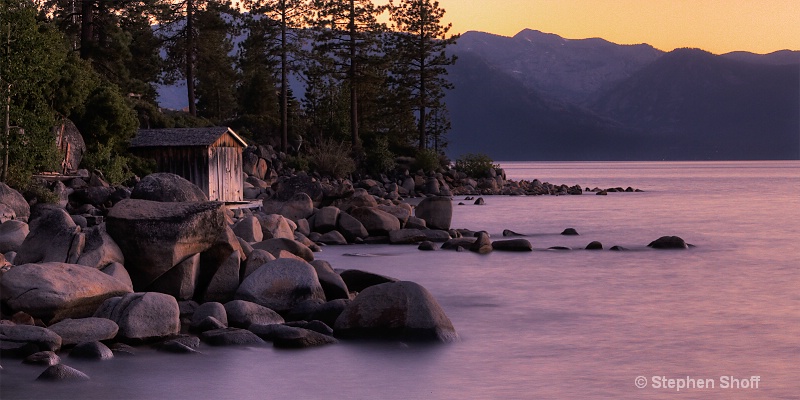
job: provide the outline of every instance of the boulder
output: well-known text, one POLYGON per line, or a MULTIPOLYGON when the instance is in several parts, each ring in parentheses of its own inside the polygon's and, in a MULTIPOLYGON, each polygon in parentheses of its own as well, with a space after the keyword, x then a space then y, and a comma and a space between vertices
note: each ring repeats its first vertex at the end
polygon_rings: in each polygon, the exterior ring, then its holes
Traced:
POLYGON ((0 203, 0 224, 4 223, 8 221, 15 220, 16 216, 16 214, 14 210, 10 207, 2 203, 0 203))
POLYGON ((315 214, 313 219, 314 223, 312 229, 314 232, 318 232, 324 234, 336 229, 338 219, 340 212, 338 208, 331 206, 320 208, 315 214))
POLYGON ((79 130, 71 120, 64 118, 61 123, 53 127, 51 131, 59 148, 59 154, 63 160, 62 169, 67 173, 77 171, 83 157, 87 150, 84 139, 79 130))
POLYGON ((387 236, 391 231, 400 229, 400 222, 395 216, 375 208, 360 207, 350 210, 350 215, 359 221, 371 236, 387 236))
POLYGON ((410 216, 407 221, 404 227, 410 229, 428 229, 426 221, 422 219, 415 216, 410 216))
POLYGON ((97 226, 90 228, 85 231, 85 244, 81 253, 76 262, 76 264, 84 265, 100 269, 105 267, 112 263, 125 264, 124 256, 121 250, 114 240, 108 235, 105 228, 105 223, 97 226))
POLYGON ((405 203, 401 203, 397 205, 379 205, 377 208, 382 211, 386 212, 396 217, 401 222, 401 227, 405 226, 411 216, 412 212, 412 208, 409 204, 405 203))
POLYGON ((232 228, 236 236, 243 239, 248 242, 259 242, 263 240, 263 234, 261 224, 257 217, 250 215, 244 217, 235 224, 232 228))
POLYGON ((18 251, 25 239, 29 233, 29 226, 27 223, 17 220, 10 220, 0 224, 0 253, 5 253, 11 251, 18 251))
POLYGON ((32 221, 30 225, 30 232, 19 247, 16 262, 18 264, 54 262, 67 262, 71 255, 80 254, 82 241, 78 237, 80 233, 80 229, 64 209, 48 209, 40 216, 32 221))
POLYGON ((377 202, 374 197, 362 189, 357 189, 351 197, 335 201, 333 205, 338 208, 343 212, 348 212, 352 209, 358 207, 364 207, 373 208, 378 206, 377 202))
POLYGON ((296 305, 308 299, 316 299, 325 300, 325 295, 313 266, 303 261, 285 258, 269 262, 263 265, 244 280, 237 290, 235 298, 239 300, 244 300, 256 303, 274 310, 280 313, 290 310, 296 305))
POLYGON ((265 250, 258 249, 254 249, 250 254, 246 261, 244 272, 242 278, 244 280, 257 269, 267 262, 272 261, 276 259, 272 254, 265 250))
POLYGON ((444 242, 441 247, 442 249, 451 250, 457 250, 460 248, 468 249, 476 242, 477 238, 475 237, 461 237, 457 238, 450 239, 444 242))
POLYGON ((314 202, 321 202, 324 194, 321 183, 309 176, 304 174, 299 174, 291 177, 280 177, 273 187, 276 189, 275 199, 279 201, 285 201, 289 200, 295 195, 299 193, 305 193, 314 202))
POLYGON ((129 291, 129 292, 133 292, 133 286, 129 275, 127 271, 122 264, 116 263, 112 263, 99 270, 102 272, 122 282, 129 291))
POLYGON ((436 246, 433 242, 429 241, 424 241, 419 244, 418 249, 418 250, 425 251, 433 251, 438 250, 436 246))
POLYGON ((358 239, 368 238, 369 234, 363 224, 357 219, 344 212, 340 214, 337 224, 337 229, 345 238, 349 243, 353 243, 358 239))
POLYGON ((27 264, 16 266, 4 274, 0 283, 0 299, 14 311, 23 311, 45 321, 56 322, 66 318, 80 318, 92 316, 95 311, 106 299, 130 293, 130 289, 122 282, 94 268, 79 265, 59 263, 45 263, 43 264, 27 264))
POLYGON ((502 232, 502 236, 506 237, 513 236, 526 236, 508 229, 506 229, 502 232))
POLYGON ((572 236, 579 235, 579 234, 576 229, 572 228, 567 228, 563 231, 562 231, 561 235, 565 235, 572 236))
POLYGON ((228 325, 228 320, 225 306, 222 303, 210 301, 202 304, 197 308, 192 316, 190 328, 194 329, 198 328, 201 322, 208 317, 213 317, 223 325, 223 327, 228 325))
POLYGON ((450 233, 448 231, 440 230, 429 229, 425 229, 420 231, 425 235, 426 240, 434 242, 445 242, 451 239, 450 233))
POLYGON ((601 242, 597 241, 593 241, 587 245, 585 249, 588 250, 602 250, 603 248, 603 246, 601 242))
POLYGON ((143 178, 135 186, 131 194, 131 199, 136 199, 160 202, 203 202, 208 201, 208 197, 202 191, 199 187, 180 176, 170 173, 154 173, 143 178))
POLYGON ((475 242, 470 245, 469 250, 481 254, 485 254, 489 253, 493 250, 493 246, 488 234, 485 232, 478 232, 475 242))
POLYGON ((36 378, 37 381, 79 381, 90 380, 90 377, 84 373, 76 369, 63 364, 57 364, 49 367, 36 378))
MULTIPOLYGON (((220 264, 216 267, 216 271, 205 289, 203 296, 203 300, 207 302, 211 301, 226 302, 232 300, 240 282, 240 267, 241 263, 240 256, 240 250, 237 250, 232 253, 220 264)), ((201 270, 204 268, 202 262, 202 254, 201 257, 201 270)))
POLYGON ((281 329, 272 335, 273 346, 277 348, 292 349, 315 347, 329 344, 333 344, 338 342, 334 337, 327 335, 308 329, 287 326, 288 329, 281 329))
POLYGON ((146 287, 147 291, 158 292, 168 294, 179 300, 187 300, 193 298, 196 290, 200 272, 200 258, 200 253, 189 256, 160 276, 146 287))
POLYGON ((11 208, 14 212, 16 219, 27 223, 30 216, 30 208, 28 203, 22 195, 17 191, 11 188, 4 183, 0 181, 0 204, 3 204, 11 208))
POLYGON ((498 240, 491 243, 492 249, 498 251, 513 251, 528 252, 533 250, 531 243, 526 239, 519 238, 519 239, 498 240))
POLYGON ((271 309, 252 302, 241 300, 233 300, 224 305, 227 314, 229 326, 240 328, 246 328, 253 324, 259 324, 263 325, 274 324, 280 324, 284 323, 284 319, 277 313, 271 309))
POLYGON ((427 240, 427 236, 421 230, 417 229, 398 229, 400 230, 390 231, 389 234, 389 240, 391 244, 412 244, 419 243, 423 241, 427 240))
POLYGON ((320 236, 317 242, 322 243, 328 245, 345 245, 348 243, 346 239, 340 232, 334 230, 326 233, 320 236))
POLYGON ((313 321, 318 320, 330 326, 333 325, 338 317, 350 303, 351 299, 335 299, 327 302, 313 301, 307 301, 299 305, 290 311, 287 315, 287 320, 296 321, 304 320, 305 321, 313 321))
POLYGON ((206 251, 214 245, 227 228, 223 211, 224 205, 218 202, 200 202, 166 203, 143 200, 127 199, 117 204, 110 210, 107 221, 107 232, 119 246, 125 256, 126 266, 136 290, 144 290, 158 278, 190 256, 206 251))
POLYGON ((70 319, 66 319, 47 327, 62 338, 62 345, 67 346, 85 342, 101 341, 113 339, 116 335, 119 329, 118 325, 113 321, 108 319, 89 317, 90 318, 70 319))
POLYGON ((259 249, 267 251, 277 258, 279 258, 280 251, 283 250, 293 254, 307 261, 314 261, 314 255, 310 248, 292 239, 280 238, 275 238, 262 241, 253 245, 253 249, 259 249))
POLYGON ((686 249, 690 246, 681 238, 677 236, 664 236, 648 244, 648 248, 649 247, 656 249, 686 249))
POLYGON ((113 358, 113 352, 105 345, 98 341, 88 341, 86 342, 82 342, 78 344, 70 351, 69 356, 75 358, 80 358, 96 360, 108 360, 113 358))
POLYGON ((30 355, 23 359, 23 364, 36 365, 43 365, 50 366, 55 365, 60 363, 61 359, 55 352, 51 351, 42 351, 30 355))
POLYGON ((167 294, 152 292, 145 293, 132 293, 124 296, 107 299, 95 313, 94 317, 106 318, 116 322, 119 327, 117 338, 124 341, 139 342, 172 336, 180 332, 180 313, 178 304, 175 298, 167 294))
POLYGON ((305 219, 311 216, 314 212, 314 203, 307 193, 297 193, 287 200, 280 209, 280 215, 294 221, 301 219, 305 219))
POLYGON ((191 330, 202 333, 207 331, 227 328, 226 324, 224 324, 216 318, 212 316, 208 316, 191 325, 191 330))
POLYGON ((29 325, 12 325, 0 324, 0 353, 4 356, 26 357, 34 353, 41 351, 51 351, 56 352, 61 348, 62 340, 60 336, 51 330, 37 326, 29 325))
POLYGON ((259 345, 265 342, 252 332, 245 329, 233 328, 225 328, 206 331, 201 334, 201 339, 205 342, 213 346, 251 345, 259 345))
POLYGON ((289 223, 290 221, 281 215, 277 214, 258 214, 257 217, 261 225, 263 240, 275 238, 279 238, 292 239, 294 236, 294 231, 289 223))
POLYGON ((393 282, 397 282, 397 279, 382 275, 354 269, 349 269, 340 273, 341 277, 350 291, 360 292, 369 287, 380 284, 393 282))
POLYGON ((448 197, 429 197, 422 200, 416 208, 415 212, 415 216, 425 220, 428 228, 432 229, 449 230, 451 225, 453 209, 452 202, 448 197))
POLYGON ((316 271, 319 281, 325 294, 325 298, 328 300, 341 299, 349 299, 349 291, 347 286, 341 276, 335 272, 331 265, 327 261, 321 260, 315 260, 310 263, 316 271))
POLYGON ((346 338, 373 338, 412 341, 428 341, 451 342, 458 339, 455 329, 441 307, 427 289, 413 282, 402 281, 376 285, 363 290, 350 304, 337 319, 333 329, 337 337, 346 338))

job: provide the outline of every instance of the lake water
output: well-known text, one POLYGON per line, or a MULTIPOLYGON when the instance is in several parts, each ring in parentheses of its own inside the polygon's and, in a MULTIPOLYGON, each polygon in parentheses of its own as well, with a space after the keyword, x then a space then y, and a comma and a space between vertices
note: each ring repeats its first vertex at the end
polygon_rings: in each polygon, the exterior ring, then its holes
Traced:
POLYGON ((322 348, 297 351, 276 350, 271 347, 218 349, 203 346, 204 355, 163 355, 145 349, 135 357, 95 363, 64 358, 66 363, 92 376, 91 382, 65 385, 32 382, 44 368, 21 365, 18 360, 3 360, 0 375, 0 398, 140 399, 259 398, 282 399, 567 399, 590 398, 639 399, 706 398, 730 399, 797 398, 800 385, 800 161, 777 162, 585 163, 501 163, 510 177, 593 187, 633 186, 646 192, 575 196, 487 197, 485 206, 455 206, 453 227, 488 231, 496 239, 505 228, 527 234, 536 251, 528 253, 419 252, 412 246, 358 246, 328 247, 316 257, 330 261, 335 268, 358 268, 417 282, 428 288, 443 306, 462 339, 447 345, 347 342, 322 348), (663 235, 678 235, 697 247, 686 251, 656 251, 645 245, 663 235), (624 252, 579 250, 593 240, 630 249, 624 252), (574 227, 581 236, 561 236, 561 230, 574 227), (571 251, 544 250, 552 246, 569 246, 571 251), (345 253, 365 253, 372 257, 351 257, 345 253))

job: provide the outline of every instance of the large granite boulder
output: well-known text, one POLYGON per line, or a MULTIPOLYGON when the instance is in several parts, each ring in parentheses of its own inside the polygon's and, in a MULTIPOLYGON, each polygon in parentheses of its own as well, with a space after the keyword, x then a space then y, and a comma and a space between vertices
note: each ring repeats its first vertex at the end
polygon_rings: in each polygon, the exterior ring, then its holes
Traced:
POLYGON ((97 226, 90 228, 85 231, 85 244, 79 257, 75 263, 101 269, 113 263, 125 264, 125 260, 122 251, 106 231, 105 223, 97 226))
POLYGON ((171 295, 179 300, 188 300, 194 297, 200 274, 200 259, 201 255, 197 253, 186 258, 160 276, 146 287, 147 291, 164 293, 171 295))
POLYGON ((228 319, 226 309, 224 305, 218 302, 211 301, 201 304, 194 312, 191 319, 191 327, 196 329, 205 318, 212 317, 219 321, 224 326, 228 327, 228 319))
POLYGON ((90 380, 90 377, 84 373, 74 368, 64 364, 56 364, 49 367, 36 378, 37 381, 81 381, 90 380))
POLYGON ((62 342, 61 337, 50 329, 32 325, 26 325, 0 324, 0 352, 3 356, 26 357, 34 353, 41 351, 51 351, 56 352, 61 348, 62 342))
POLYGON ((4 183, 0 181, 0 203, 5 204, 13 210, 16 216, 16 219, 27 223, 30 215, 30 209, 29 205, 23 196, 17 191, 11 188, 4 183))
POLYGON ((81 230, 65 210, 56 208, 57 209, 47 209, 37 218, 33 219, 30 225, 30 232, 20 246, 15 263, 19 264, 53 262, 67 262, 71 255, 76 258, 72 262, 78 261, 76 256, 81 252, 83 242, 79 236, 81 230))
POLYGON ((180 330, 180 313, 178 304, 175 298, 167 294, 151 292, 145 293, 133 293, 120 297, 114 297, 106 300, 97 311, 94 316, 100 318, 106 318, 116 322, 119 327, 117 338, 121 340, 137 343, 166 337, 178 334, 180 330))
POLYGON ((311 299, 325 300, 325 295, 315 270, 308 262, 289 258, 279 259, 263 265, 247 277, 238 288, 235 299, 249 301, 267 307, 280 313, 288 311, 301 302, 311 299))
POLYGON ((533 250, 532 244, 526 239, 520 238, 515 239, 498 240, 491 243, 492 249, 498 251, 515 251, 528 252, 533 250))
POLYGON ((397 282, 398 280, 394 278, 382 275, 359 270, 354 269, 350 269, 341 272, 340 275, 349 290, 357 292, 360 292, 369 287, 390 282, 397 282))
POLYGON ((374 338, 410 341, 432 341, 449 342, 457 340, 458 336, 451 322, 441 307, 427 289, 413 282, 402 281, 373 286, 366 289, 357 296, 337 319, 333 329, 337 337, 348 338, 374 338))
POLYGON ((101 341, 113 339, 116 335, 119 329, 118 325, 114 321, 103 318, 88 317, 90 318, 66 319, 47 327, 62 338, 62 345, 67 346, 85 342, 101 341))
POLYGON ((17 265, 4 274, 0 280, 0 299, 14 311, 23 311, 30 315, 52 323, 67 318, 81 318, 91 316, 106 299, 131 292, 124 283, 94 268, 78 265, 59 263, 17 265))
POLYGON ((202 191, 198 186, 180 176, 170 173, 154 173, 143 178, 135 186, 131 194, 131 199, 137 199, 154 201, 159 202, 201 202, 208 201, 208 197, 202 191))
POLYGON ((453 209, 452 202, 448 197, 440 197, 429 197, 422 200, 416 208, 415 212, 415 216, 426 221, 427 227, 431 229, 449 230, 452 220, 453 209))
POLYGON ((363 207, 360 207, 350 210, 350 215, 359 221, 371 236, 388 236, 391 231, 400 229, 400 221, 393 215, 375 208, 363 207))
POLYGON ((418 229, 400 229, 393 231, 389 232, 389 240, 391 244, 410 244, 419 243, 428 239, 425 233, 418 229))
POLYGON ((222 202, 196 202, 168 203, 143 200, 127 199, 121 201, 110 210, 107 220, 107 232, 120 247, 125 257, 126 265, 136 290, 146 290, 154 281, 190 256, 207 250, 217 243, 220 236, 227 228, 222 202))
POLYGON ((203 332, 200 337, 205 342, 213 346, 245 346, 259 345, 265 342, 252 332, 245 329, 235 328, 223 328, 203 332))
POLYGON ((0 224, 0 253, 5 253, 11 251, 17 251, 20 247, 29 233, 29 226, 27 223, 17 220, 10 220, 0 224))
POLYGON ((324 194, 321 183, 310 176, 303 174, 299 174, 291 177, 280 177, 273 187, 276 191, 275 199, 279 201, 285 201, 289 200, 295 195, 299 193, 306 193, 314 203, 318 203, 322 201, 324 194))
POLYGON ((71 120, 64 118, 61 123, 53 127, 51 131, 59 147, 59 151, 64 161, 63 168, 68 172, 77 171, 81 163, 83 157, 87 150, 84 139, 77 127, 71 120))

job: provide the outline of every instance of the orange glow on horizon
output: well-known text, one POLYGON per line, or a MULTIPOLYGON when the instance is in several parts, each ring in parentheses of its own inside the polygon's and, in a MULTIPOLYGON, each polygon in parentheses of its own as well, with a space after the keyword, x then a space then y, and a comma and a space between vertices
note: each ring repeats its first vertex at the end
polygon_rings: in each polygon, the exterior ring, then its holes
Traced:
POLYGON ((511 36, 526 28, 534 29, 572 39, 598 37, 620 44, 648 43, 661 50, 669 51, 681 47, 696 47, 719 54, 740 50, 758 53, 767 53, 783 49, 800 50, 800 1, 792 0, 538 0, 439 0, 440 6, 446 10, 445 22, 453 22, 452 34, 473 30, 511 36))

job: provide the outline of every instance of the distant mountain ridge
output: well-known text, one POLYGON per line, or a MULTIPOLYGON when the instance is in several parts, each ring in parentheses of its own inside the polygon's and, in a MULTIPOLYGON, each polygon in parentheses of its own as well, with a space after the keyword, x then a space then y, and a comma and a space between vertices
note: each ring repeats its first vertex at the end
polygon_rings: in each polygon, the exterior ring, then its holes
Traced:
POLYGON ((619 45, 600 39, 574 40, 532 30, 525 30, 511 38, 478 32, 466 32, 452 50, 460 59, 448 70, 456 88, 447 95, 447 102, 453 121, 449 151, 453 157, 468 152, 486 152, 496 160, 603 160, 800 159, 800 51, 781 51, 764 55, 742 52, 715 55, 698 49, 679 49, 666 53, 647 45, 619 45))

